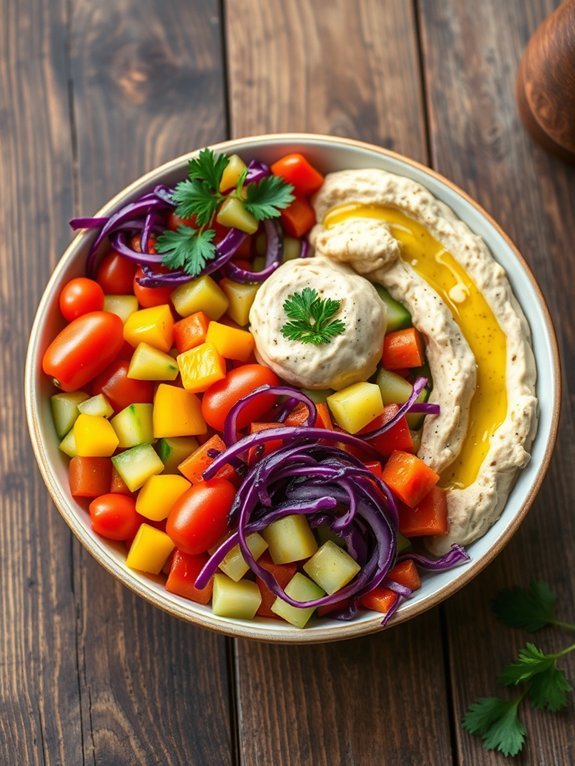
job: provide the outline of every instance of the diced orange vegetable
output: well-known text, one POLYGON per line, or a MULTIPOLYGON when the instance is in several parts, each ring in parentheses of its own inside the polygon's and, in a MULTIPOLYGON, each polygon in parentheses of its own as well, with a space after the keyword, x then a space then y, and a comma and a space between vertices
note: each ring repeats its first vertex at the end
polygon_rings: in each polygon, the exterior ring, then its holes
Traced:
POLYGON ((200 399, 192 392, 174 385, 160 383, 154 397, 153 408, 153 433, 155 438, 159 438, 183 436, 195 436, 207 433, 207 426, 201 412, 200 399))
POLYGON ((380 612, 385 614, 393 607, 398 596, 395 592, 384 586, 378 586, 369 593, 362 596, 359 600, 361 606, 367 609, 380 612))
POLYGON ((130 568, 157 575, 162 569, 169 555, 175 547, 171 539, 166 533, 146 522, 141 524, 131 545, 126 560, 126 565, 130 568))
MULTIPOLYGON (((405 416, 402 416, 395 425, 391 427, 388 431, 375 438, 369 440, 369 444, 373 447, 383 456, 387 457, 395 450, 413 453, 414 449, 412 436, 405 416)), ((391 420, 397 413, 400 407, 396 404, 384 405, 384 412, 359 432, 360 436, 365 433, 370 433, 380 428, 391 420)))
POLYGON ((435 485, 439 479, 439 475, 415 455, 400 451, 394 451, 389 458, 383 470, 382 479, 399 498, 407 505, 412 508, 418 505, 421 501, 435 485))
POLYGON ((308 200, 303 197, 296 197, 292 203, 285 209, 281 213, 281 223, 284 230, 289 236, 296 237, 301 237, 309 231, 316 222, 315 212, 308 200))
MULTIPOLYGON (((202 474, 215 459, 208 454, 212 449, 222 453, 227 447, 219 435, 215 434, 190 455, 181 463, 179 464, 178 469, 193 485, 203 480, 202 474)), ((226 465, 217 473, 216 478, 221 478, 232 480, 236 477, 236 472, 230 465, 226 465)))
POLYGON ((209 558, 207 554, 190 555, 175 549, 173 556, 167 580, 165 586, 168 591, 201 604, 207 605, 211 601, 213 586, 212 578, 204 589, 197 589, 194 583, 199 573, 209 558))
POLYGON ((174 324, 170 305, 162 304, 156 306, 145 308, 130 314, 124 325, 124 339, 134 347, 144 342, 164 352, 168 352, 172 345, 174 324))
POLYGON ((71 494, 75 497, 83 497, 94 498, 106 494, 110 491, 111 478, 112 474, 112 464, 109 457, 76 457, 71 458, 69 465, 69 479, 71 494))
POLYGON ((399 505, 399 528, 401 533, 407 537, 412 537, 434 535, 446 535, 448 531, 448 513, 445 489, 434 486, 429 491, 414 508, 399 505))
POLYGON ((316 427, 322 427, 328 430, 334 430, 333 422, 332 421, 327 403, 321 402, 316 404, 317 412, 318 416, 316 422, 316 427))
POLYGON ((301 195, 308 196, 317 191, 322 185, 324 181, 324 177, 314 168, 304 156, 299 153, 290 153, 272 164, 270 168, 272 174, 282 177, 287 182, 293 185, 296 193, 301 195))
POLYGON ((214 321, 209 324, 205 342, 212 344, 220 355, 226 359, 235 360, 245 362, 249 359, 254 349, 254 339, 251 333, 242 329, 237 329, 228 325, 214 321))
POLYGON ((112 464, 112 473, 109 491, 110 493, 119 494, 125 494, 130 495, 132 494, 120 475, 112 464))
MULTIPOLYGON (((283 446, 284 442, 278 439, 267 442, 256 447, 252 447, 248 452, 248 465, 252 465, 259 460, 283 446)), ((268 422, 258 422, 250 424, 250 434, 260 433, 262 431, 277 428, 286 427, 288 423, 268 422)))
POLYGON ((320 605, 317 609, 316 613, 318 617, 322 617, 339 610, 344 610, 350 603, 351 599, 350 598, 330 604, 320 605))
MULTIPOLYGON (((287 416, 283 425, 294 427, 303 425, 307 421, 308 415, 308 409, 304 402, 299 402, 287 416)), ((329 430, 333 430, 333 425, 327 404, 325 403, 316 403, 317 416, 313 427, 324 428, 329 430)))
POLYGON ((378 479, 382 479, 382 464, 378 461, 370 461, 364 463, 365 467, 373 473, 378 479))
MULTIPOLYGON (((258 564, 271 573, 275 578, 281 587, 285 588, 297 571, 297 566, 295 563, 279 564, 274 564, 269 554, 266 551, 258 560, 258 564)), ((276 595, 271 592, 260 578, 255 578, 261 593, 262 599, 257 615, 271 618, 278 619, 277 615, 271 611, 271 606, 276 599, 276 595)))
POLYGON ((179 367, 184 388, 194 393, 203 392, 212 384, 226 377, 226 366, 225 361, 212 344, 206 342, 177 356, 177 362, 179 367))
POLYGON ((397 583, 414 591, 420 588, 421 584, 421 579, 416 565, 414 561, 410 559, 405 560, 400 562, 393 567, 388 574, 388 578, 397 583))
POLYGON ((383 347, 382 362, 383 367, 388 370, 400 370, 403 368, 410 368, 419 367, 423 365, 425 361, 425 356, 423 340, 420 333, 413 327, 392 332, 385 335, 383 347))
POLYGON ((173 330, 174 344, 180 354, 205 342, 210 319, 202 311, 198 311, 182 319, 174 324, 173 330))

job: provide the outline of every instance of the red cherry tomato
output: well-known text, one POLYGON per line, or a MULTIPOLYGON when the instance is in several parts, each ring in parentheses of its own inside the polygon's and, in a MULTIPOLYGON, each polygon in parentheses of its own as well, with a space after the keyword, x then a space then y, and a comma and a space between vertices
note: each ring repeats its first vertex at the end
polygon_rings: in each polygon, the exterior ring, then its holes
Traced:
POLYGON ((121 410, 133 403, 151 403, 153 400, 155 387, 153 382, 128 378, 129 362, 123 359, 117 359, 92 381, 91 390, 93 395, 101 393, 105 395, 116 412, 121 410))
POLYGON ((136 264, 132 263, 129 259, 112 250, 104 257, 99 266, 97 273, 97 281, 101 286, 105 294, 114 295, 124 295, 131 294, 134 277, 136 270, 136 264))
MULTIPOLYGON (((133 284, 131 290, 137 298, 141 307, 146 308, 166 304, 170 304, 170 297, 174 287, 158 287, 154 288, 144 287, 139 284, 137 280, 143 276, 142 267, 138 267, 134 277, 133 284)), ((162 267, 158 267, 153 270, 162 273, 169 273, 169 270, 162 267)))
POLYGON ((67 392, 80 389, 106 368, 117 356, 123 344, 123 324, 121 319, 111 312, 96 311, 81 316, 71 322, 58 334, 45 352, 42 363, 43 371, 49 376, 54 378, 60 388, 67 392))
POLYGON ((66 320, 71 321, 84 314, 94 311, 98 311, 102 310, 104 303, 104 292, 98 282, 84 277, 79 277, 71 280, 65 285, 60 294, 59 301, 60 311, 66 320))
POLYGON ((192 555, 203 553, 216 544, 228 531, 227 518, 237 491, 232 483, 224 479, 213 479, 195 484, 182 494, 173 506, 167 519, 166 532, 179 550, 192 555))
POLYGON ((108 539, 120 541, 128 540, 134 536, 142 520, 140 516, 136 511, 136 503, 134 498, 128 495, 110 493, 101 496, 92 501, 89 506, 92 529, 98 534, 108 539))
POLYGON ((282 158, 270 166, 271 173, 281 177, 287 182, 293 185, 297 195, 309 196, 318 190, 322 185, 324 181, 324 177, 312 166, 304 156, 298 153, 290 153, 282 158))
MULTIPOLYGON (((260 364, 248 364, 231 370, 224 379, 215 383, 207 389, 203 397, 201 407, 202 414, 208 425, 218 431, 223 431, 225 420, 233 405, 241 398, 263 385, 275 386, 279 384, 279 377, 270 369, 260 364)), ((257 420, 272 407, 277 399, 275 395, 261 395, 245 406, 238 419, 238 428, 244 428, 250 423, 257 420)))

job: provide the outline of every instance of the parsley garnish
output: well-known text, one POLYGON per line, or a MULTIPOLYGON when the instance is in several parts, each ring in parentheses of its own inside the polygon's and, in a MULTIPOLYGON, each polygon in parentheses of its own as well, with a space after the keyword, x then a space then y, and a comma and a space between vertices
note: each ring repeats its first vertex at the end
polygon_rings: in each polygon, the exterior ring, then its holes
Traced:
POLYGON ((283 308, 290 321, 283 325, 281 332, 284 337, 288 339, 316 345, 326 344, 345 330, 345 324, 339 319, 332 319, 339 309, 341 301, 328 298, 321 298, 315 289, 306 287, 301 292, 290 295, 283 303, 283 308))
POLYGON ((177 184, 172 196, 175 203, 175 214, 182 219, 194 219, 194 226, 181 226, 175 231, 165 231, 156 238, 156 251, 164 255, 162 264, 172 270, 182 270, 194 277, 199 275, 207 263, 216 256, 215 233, 212 227, 219 207, 224 200, 231 196, 241 200, 247 209, 258 221, 277 217, 293 200, 293 187, 278 176, 268 176, 258 182, 245 185, 247 170, 242 173, 233 191, 223 195, 219 189, 223 174, 229 162, 228 157, 206 148, 188 163, 188 178, 177 184))
MULTIPOLYGON (((519 706, 526 697, 534 708, 556 712, 564 709, 567 704, 567 696, 572 687, 564 672, 556 666, 558 660, 575 649, 575 643, 558 652, 547 654, 529 641, 519 652, 517 658, 504 668, 498 679, 500 685, 510 687, 523 686, 521 694, 510 700, 494 697, 481 697, 470 705, 463 720, 463 726, 465 730, 482 738, 486 750, 498 750, 506 756, 516 756, 523 748, 526 731, 518 715, 519 706)), ((528 590, 517 587, 499 592, 493 602, 493 609, 497 617, 505 624, 534 632, 550 624, 575 631, 575 625, 558 621, 555 617, 556 597, 547 584, 541 581, 532 581, 528 590)))

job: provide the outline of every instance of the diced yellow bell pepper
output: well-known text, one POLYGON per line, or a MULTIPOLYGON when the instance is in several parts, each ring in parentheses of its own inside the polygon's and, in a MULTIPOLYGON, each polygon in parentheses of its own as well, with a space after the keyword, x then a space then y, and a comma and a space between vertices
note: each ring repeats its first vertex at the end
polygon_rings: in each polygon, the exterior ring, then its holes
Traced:
POLYGON ((206 342, 177 356, 177 360, 184 388, 194 393, 203 392, 213 383, 224 378, 226 374, 226 366, 225 361, 220 355, 212 344, 206 342))
POLYGON ((149 477, 140 490, 136 502, 136 510, 143 516, 155 521, 160 521, 167 517, 172 507, 179 497, 191 486, 190 482, 180 475, 161 474, 149 477))
POLYGON ((217 320, 226 312, 229 302, 225 294, 214 280, 208 274, 186 283, 175 289, 171 294, 171 298, 177 313, 184 317, 202 310, 210 319, 217 320))
POLYGON ((213 321, 209 324, 205 342, 213 344, 219 354, 225 358, 240 361, 247 361, 254 350, 254 339, 251 333, 245 330, 238 329, 213 321))
POLYGON ((227 278, 220 280, 219 286, 226 296, 229 303, 227 310, 228 316, 239 325, 246 326, 249 321, 249 313, 257 292, 259 288, 259 284, 243 283, 239 283, 227 278))
POLYGON ((129 378, 138 380, 161 381, 167 380, 172 381, 176 379, 178 375, 178 367, 174 359, 171 355, 160 350, 142 341, 136 348, 131 358, 127 376, 129 378))
POLYGON ((327 397, 328 406, 338 425, 350 434, 355 434, 384 412, 384 407, 379 386, 373 383, 359 382, 343 389, 327 397))
POLYGON ((173 319, 170 307, 167 303, 158 306, 142 309, 131 314, 126 320, 124 327, 124 339, 131 345, 135 347, 140 343, 144 342, 164 352, 169 352, 173 342, 173 319))
POLYGON ((175 545, 166 533, 146 523, 142 523, 138 530, 130 548, 125 564, 130 568, 153 574, 159 574, 175 545))
POLYGON ((119 440, 110 422, 103 416, 90 415, 81 413, 76 420, 73 427, 73 432, 77 455, 81 457, 107 457, 113 455, 119 444, 119 440))
POLYGON ((207 426, 201 412, 201 406, 200 401, 196 395, 190 391, 179 387, 160 383, 154 396, 153 411, 153 432, 155 438, 178 436, 193 436, 207 433, 207 426))
POLYGON ((228 156, 228 163, 225 168, 221 178, 219 190, 221 192, 225 192, 235 187, 241 175, 247 168, 245 162, 236 154, 228 156))

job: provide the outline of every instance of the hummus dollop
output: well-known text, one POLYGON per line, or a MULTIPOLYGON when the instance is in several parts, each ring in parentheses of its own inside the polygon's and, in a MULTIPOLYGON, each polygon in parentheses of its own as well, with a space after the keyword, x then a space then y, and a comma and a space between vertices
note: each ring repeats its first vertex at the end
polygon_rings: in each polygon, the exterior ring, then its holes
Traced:
POLYGON ((306 389, 340 389, 368 378, 374 373, 380 359, 387 319, 385 306, 371 283, 347 266, 319 257, 288 261, 278 268, 262 285, 258 291, 250 312, 249 320, 256 347, 256 356, 286 382, 306 389), (284 309, 284 302, 292 295, 300 292, 306 287, 315 289, 321 298, 330 298, 341 302, 336 317, 346 325, 344 332, 320 345, 291 340, 282 336, 282 328, 289 320, 284 309))

